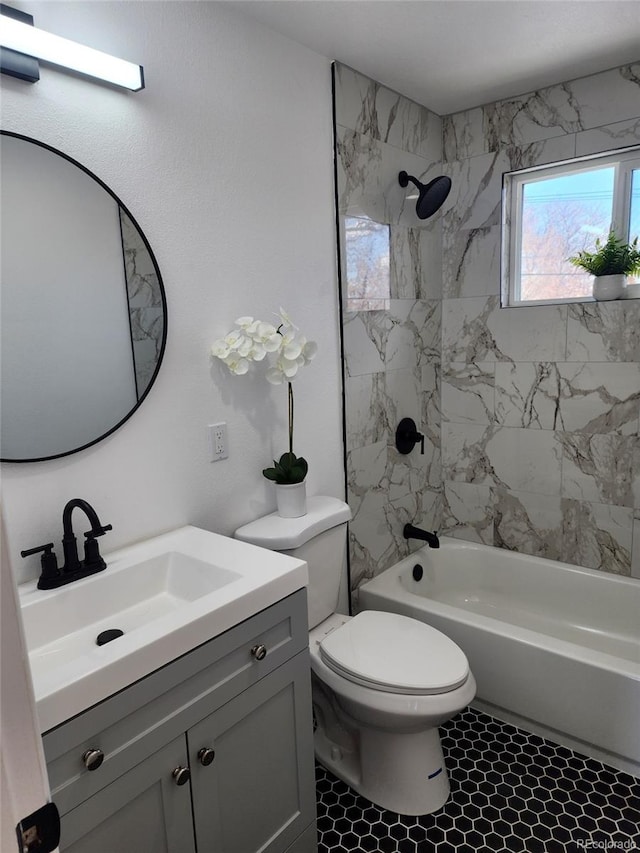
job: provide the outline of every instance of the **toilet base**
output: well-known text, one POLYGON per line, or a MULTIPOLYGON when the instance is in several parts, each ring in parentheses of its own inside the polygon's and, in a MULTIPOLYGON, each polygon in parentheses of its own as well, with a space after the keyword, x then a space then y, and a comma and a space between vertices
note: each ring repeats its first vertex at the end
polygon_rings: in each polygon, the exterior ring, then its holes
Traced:
POLYGON ((433 813, 441 808, 448 799, 450 787, 437 728, 410 734, 396 734, 371 728, 358 728, 349 739, 340 738, 340 745, 330 739, 319 724, 314 735, 316 755, 322 765, 364 797, 377 805, 399 814, 415 816, 433 813))

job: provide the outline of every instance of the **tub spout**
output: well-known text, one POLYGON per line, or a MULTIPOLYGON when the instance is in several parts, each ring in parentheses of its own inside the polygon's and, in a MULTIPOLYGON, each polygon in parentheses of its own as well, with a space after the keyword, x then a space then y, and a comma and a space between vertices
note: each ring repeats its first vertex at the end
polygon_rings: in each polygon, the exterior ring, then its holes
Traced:
POLYGON ((440 546, 439 540, 437 534, 422 530, 409 523, 406 523, 403 530, 403 535, 405 539, 418 539, 426 542, 432 548, 439 548, 440 546))

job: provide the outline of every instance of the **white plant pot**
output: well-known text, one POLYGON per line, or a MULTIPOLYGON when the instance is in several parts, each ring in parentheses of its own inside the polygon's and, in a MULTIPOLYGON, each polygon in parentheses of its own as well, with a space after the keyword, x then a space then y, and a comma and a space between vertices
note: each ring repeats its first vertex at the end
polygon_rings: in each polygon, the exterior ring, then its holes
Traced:
POLYGON ((306 515, 306 482, 305 481, 295 484, 275 484, 277 508, 279 516, 286 518, 294 518, 306 515))
POLYGON ((594 276, 593 281, 593 296, 598 301, 605 301, 619 299, 625 294, 626 276, 623 274, 613 274, 615 275, 594 276))

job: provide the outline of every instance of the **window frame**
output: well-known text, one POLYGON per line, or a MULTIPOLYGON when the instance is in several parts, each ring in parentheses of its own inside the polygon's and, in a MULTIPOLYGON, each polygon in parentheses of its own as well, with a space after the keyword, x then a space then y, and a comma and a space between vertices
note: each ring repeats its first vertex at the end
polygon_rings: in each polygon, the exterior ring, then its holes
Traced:
POLYGON ((640 144, 617 150, 588 155, 554 163, 504 173, 502 188, 501 267, 501 307, 518 307, 574 303, 593 301, 593 297, 566 297, 554 299, 524 300, 520 299, 521 285, 520 271, 522 236, 522 210, 524 186, 542 180, 611 166, 615 168, 611 228, 629 240, 631 206, 632 176, 634 170, 640 170, 640 144))

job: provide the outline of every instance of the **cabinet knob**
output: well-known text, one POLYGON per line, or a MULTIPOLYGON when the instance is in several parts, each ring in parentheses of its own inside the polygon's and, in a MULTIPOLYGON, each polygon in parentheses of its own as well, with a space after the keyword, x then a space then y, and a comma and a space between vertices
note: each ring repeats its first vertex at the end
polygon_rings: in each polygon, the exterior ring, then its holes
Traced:
POLYGON ((87 750, 86 750, 82 757, 85 768, 89 771, 97 770, 103 762, 104 758, 104 754, 100 748, 92 748, 87 750))
POLYGON ((254 658, 259 661, 263 660, 267 654, 267 649, 265 645, 259 644, 251 648, 251 653, 254 658))
POLYGON ((181 786, 185 784, 189 781, 190 777, 190 772, 188 768, 179 766, 173 770, 172 775, 176 785, 181 786))
POLYGON ((207 766, 211 764, 214 760, 215 756, 215 751, 211 748, 204 747, 199 750, 197 755, 198 759, 203 766, 207 766))

